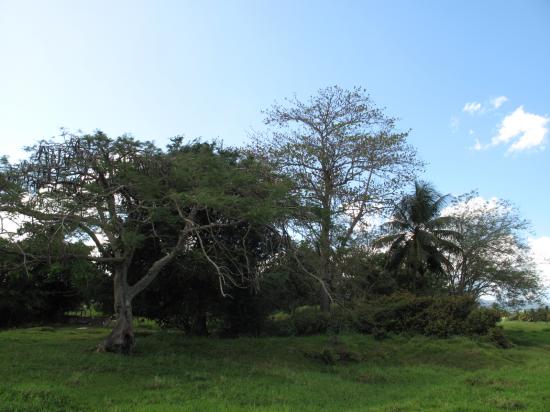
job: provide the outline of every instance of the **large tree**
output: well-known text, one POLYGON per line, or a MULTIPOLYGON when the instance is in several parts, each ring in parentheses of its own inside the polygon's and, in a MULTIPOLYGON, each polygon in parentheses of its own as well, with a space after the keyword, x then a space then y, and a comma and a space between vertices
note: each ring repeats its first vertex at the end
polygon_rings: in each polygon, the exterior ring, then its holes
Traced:
POLYGON ((455 230, 462 234, 458 239, 459 249, 448 256, 453 264, 452 269, 448 274, 448 284, 452 294, 470 295, 476 298, 486 295, 492 295, 504 302, 511 303, 538 298, 542 286, 534 266, 526 239, 526 233, 529 227, 529 222, 521 217, 517 209, 507 201, 500 199, 484 200, 474 191, 457 198, 446 211, 447 215, 452 216, 455 230))
MULTIPOLYGON (((113 280, 116 323, 111 333, 99 346, 100 351, 130 352, 134 345, 132 302, 178 254, 197 246, 207 255, 207 248, 201 237, 205 232, 246 222, 262 223, 273 219, 279 197, 284 196, 285 187, 258 162, 230 150, 222 150, 215 145, 203 143, 184 145, 181 138, 175 139, 165 153, 150 142, 142 142, 126 136, 111 139, 101 132, 88 135, 65 135, 62 141, 42 141, 30 148, 28 159, 15 165, 3 162, 0 211, 16 220, 28 219, 24 229, 30 232, 44 226, 54 229, 54 233, 63 233, 66 239, 85 238, 94 243, 97 255, 73 256, 109 265, 113 280), (155 238, 161 252, 132 284, 129 280, 129 271, 136 259, 136 251, 146 238, 155 238), (168 231, 160 230, 162 225, 170 225, 174 230, 168 231)), ((226 268, 209 259, 216 268, 221 288, 227 282, 238 282, 226 268)), ((255 277, 255 267, 242 275, 243 280, 255 277)), ((49 257, 32 255, 22 251, 24 259, 40 259, 49 257)))
POLYGON ((415 170, 419 165, 415 152, 406 142, 407 133, 396 131, 395 119, 387 116, 371 100, 364 89, 358 88, 347 90, 334 86, 322 89, 307 101, 302 101, 295 97, 287 100, 285 105, 275 104, 265 112, 265 122, 269 127, 268 133, 255 136, 255 151, 257 155, 269 158, 277 168, 294 179, 296 192, 301 196, 301 213, 295 215, 293 233, 299 233, 316 247, 319 256, 318 277, 321 282, 320 306, 324 312, 330 309, 332 280, 335 273, 338 257, 355 238, 359 227, 366 224, 367 217, 387 210, 399 195, 403 185, 414 179, 415 170))

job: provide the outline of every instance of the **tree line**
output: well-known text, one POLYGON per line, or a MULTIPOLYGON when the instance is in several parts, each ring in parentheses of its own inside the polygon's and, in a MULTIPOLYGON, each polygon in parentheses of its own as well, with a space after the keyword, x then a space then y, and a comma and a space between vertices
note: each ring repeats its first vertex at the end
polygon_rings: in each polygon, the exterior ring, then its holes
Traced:
POLYGON ((4 320, 33 306, 19 298, 32 289, 44 302, 51 296, 53 315, 72 305, 97 303, 117 316, 112 332, 98 345, 100 350, 128 353, 134 346, 133 317, 137 312, 197 334, 208 334, 208 317, 220 320, 228 331, 238 333, 277 311, 291 312, 301 306, 317 306, 327 317, 333 308, 351 307, 400 292, 422 297, 465 296, 475 300, 489 293, 508 303, 536 298, 541 286, 522 235, 529 225, 508 202, 481 203, 474 192, 452 200, 416 178, 423 167, 414 148, 407 143, 408 133, 397 130, 396 121, 375 105, 363 88, 348 90, 335 86, 323 89, 306 101, 293 98, 265 110, 265 130, 254 135, 252 145, 230 149, 217 142, 188 141, 176 136, 165 149, 127 136, 111 138, 99 130, 91 134, 64 134, 61 140, 44 140, 27 149, 27 159, 14 163, 2 158, 0 178, 0 210, 2 219, 1 308, 4 320))

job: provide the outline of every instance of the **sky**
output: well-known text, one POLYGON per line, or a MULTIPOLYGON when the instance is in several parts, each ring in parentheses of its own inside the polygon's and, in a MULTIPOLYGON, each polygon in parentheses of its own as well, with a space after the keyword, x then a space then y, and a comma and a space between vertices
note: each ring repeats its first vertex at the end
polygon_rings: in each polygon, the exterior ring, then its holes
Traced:
POLYGON ((88 132, 99 129, 114 137, 126 133, 164 145, 171 136, 183 134, 190 138, 221 139, 228 145, 245 145, 251 132, 263 128, 261 110, 294 94, 303 99, 330 85, 366 87, 376 105, 385 108, 386 114, 400 118, 398 128, 410 131, 409 140, 427 165, 422 178, 430 181, 443 193, 460 194, 476 188, 484 199, 497 198, 510 199, 533 224, 529 238, 537 260, 550 281, 550 235, 550 0, 470 1, 229 1, 16 1, 0 0, 0 153, 17 160, 23 146, 58 135, 60 127, 88 132))

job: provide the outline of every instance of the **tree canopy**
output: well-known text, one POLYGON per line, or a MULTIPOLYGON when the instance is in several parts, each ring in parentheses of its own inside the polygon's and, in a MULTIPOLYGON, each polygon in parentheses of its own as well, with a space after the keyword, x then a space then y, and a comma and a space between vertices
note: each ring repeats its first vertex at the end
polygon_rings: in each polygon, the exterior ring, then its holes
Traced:
MULTIPOLYGON (((202 237, 205 232, 246 222, 264 224, 273 221, 282 210, 279 206, 286 193, 285 180, 273 174, 261 164, 235 151, 218 148, 215 144, 197 143, 185 146, 181 138, 175 138, 166 153, 149 142, 142 142, 126 136, 111 139, 100 131, 90 135, 65 135, 62 142, 44 141, 28 149, 28 159, 13 165, 4 162, 2 178, 6 184, 2 192, 1 211, 14 219, 29 218, 24 230, 35 231, 39 227, 47 227, 55 233, 61 233, 66 237, 88 238, 95 246, 98 254, 71 256, 109 264, 113 275, 115 312, 117 316, 117 323, 112 333, 101 345, 101 349, 126 352, 132 349, 134 342, 132 326, 132 301, 136 295, 143 291, 178 254, 196 245, 208 256, 202 237), (128 271, 136 257, 136 249, 147 238, 156 238, 162 253, 146 269, 141 277, 130 284, 128 271), (172 231, 158 230, 159 225, 172 225, 172 231)), ((221 288, 226 281, 236 282, 229 270, 208 258, 216 268, 221 288)), ((249 267, 241 276, 242 281, 256 277, 256 268, 249 267)))
POLYGON ((526 238, 526 232, 529 228, 529 223, 519 215, 518 210, 509 202, 499 199, 487 201, 480 198, 476 191, 457 197, 447 212, 452 218, 454 230, 460 233, 458 240, 459 249, 449 257, 452 262, 452 269, 448 274, 448 280, 451 291, 457 294, 470 294, 476 298, 491 294, 501 301, 512 305, 538 298, 541 285, 532 260, 526 238))

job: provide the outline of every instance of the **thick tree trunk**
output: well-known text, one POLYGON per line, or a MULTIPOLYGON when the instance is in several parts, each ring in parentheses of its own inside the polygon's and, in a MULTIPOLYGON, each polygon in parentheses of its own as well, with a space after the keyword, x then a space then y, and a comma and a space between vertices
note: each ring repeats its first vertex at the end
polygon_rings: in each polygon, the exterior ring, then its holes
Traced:
POLYGON ((133 328, 133 320, 131 304, 128 302, 127 304, 117 307, 116 322, 114 327, 110 334, 98 345, 98 351, 103 352, 111 352, 125 354, 131 353, 135 344, 135 340, 133 328))
POLYGON ((111 352, 125 354, 131 353, 135 344, 135 340, 133 328, 132 297, 130 293, 130 289, 127 283, 127 265, 123 265, 119 268, 116 268, 113 281, 114 285, 114 299, 116 322, 114 327, 110 334, 98 346, 98 351, 103 352, 111 352))
POLYGON ((131 353, 135 344, 135 340, 133 328, 132 299, 150 285, 164 267, 171 262, 184 247, 192 226, 191 222, 196 211, 194 208, 189 215, 190 220, 186 224, 185 229, 180 232, 176 246, 168 253, 153 263, 147 272, 141 279, 131 286, 128 283, 128 269, 133 257, 133 249, 124 253, 119 251, 116 255, 117 258, 124 256, 123 263, 114 268, 114 298, 116 321, 115 326, 111 332, 98 347, 98 351, 103 351, 127 354, 131 353))

